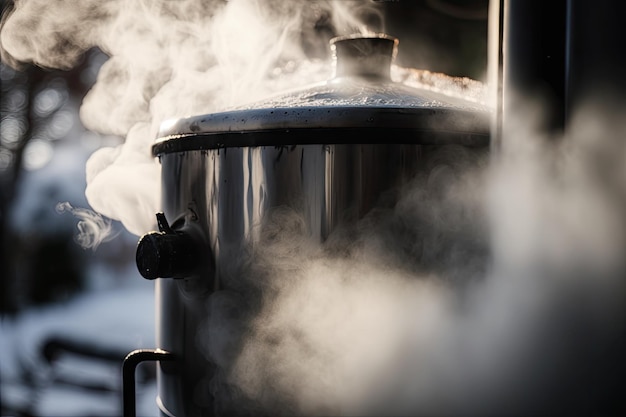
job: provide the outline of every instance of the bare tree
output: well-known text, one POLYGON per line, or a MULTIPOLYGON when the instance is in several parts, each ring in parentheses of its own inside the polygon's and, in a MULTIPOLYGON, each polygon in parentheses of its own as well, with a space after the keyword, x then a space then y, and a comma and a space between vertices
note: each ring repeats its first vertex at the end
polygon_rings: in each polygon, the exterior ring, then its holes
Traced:
MULTIPOLYGON (((0 129, 0 314, 13 313, 20 308, 20 288, 24 283, 18 281, 16 273, 16 261, 19 257, 19 239, 9 223, 9 212, 16 199, 24 169, 25 152, 34 139, 45 141, 55 140, 49 133, 56 116, 72 97, 82 98, 89 87, 81 75, 89 65, 91 53, 84 54, 75 67, 68 71, 46 69, 30 63, 22 63, 13 58, 4 48, 0 47, 1 58, 0 67, 0 118, 1 122, 0 129)), ((2 15, 1 27, 13 9, 15 3, 10 0, 0 0, 2 15)))

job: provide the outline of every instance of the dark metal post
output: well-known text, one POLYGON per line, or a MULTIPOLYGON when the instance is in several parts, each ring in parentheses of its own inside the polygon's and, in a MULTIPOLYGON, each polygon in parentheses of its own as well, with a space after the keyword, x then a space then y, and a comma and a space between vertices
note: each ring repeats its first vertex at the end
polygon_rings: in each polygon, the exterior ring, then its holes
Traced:
POLYGON ((571 117, 581 105, 588 104, 592 100, 594 105, 607 106, 604 110, 614 110, 615 104, 624 102, 626 95, 626 2, 615 0, 596 0, 592 2, 585 0, 568 0, 568 16, 567 33, 568 37, 567 54, 567 114, 571 117))
POLYGON ((503 135, 505 143, 508 129, 512 121, 519 121, 519 115, 527 111, 529 107, 539 107, 542 118, 538 120, 529 120, 535 130, 549 133, 563 131, 565 124, 567 17, 567 0, 494 0, 498 4, 492 4, 491 18, 497 20, 490 27, 490 42, 494 42, 490 56, 493 74, 492 80, 500 85, 495 86, 496 96, 496 120, 493 124, 497 143, 503 135))

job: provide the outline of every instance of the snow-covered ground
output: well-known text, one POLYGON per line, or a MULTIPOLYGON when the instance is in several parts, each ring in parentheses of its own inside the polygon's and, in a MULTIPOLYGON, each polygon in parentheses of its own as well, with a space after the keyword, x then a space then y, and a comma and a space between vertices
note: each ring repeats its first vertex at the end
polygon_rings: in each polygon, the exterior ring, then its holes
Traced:
MULTIPOLYGON (((140 277, 134 262, 134 250, 138 238, 125 231, 119 224, 115 224, 118 236, 94 250, 83 250, 76 244, 75 253, 86 260, 82 274, 83 290, 60 301, 35 306, 26 305, 14 316, 0 316, 0 404, 3 416, 24 415, 57 417, 118 416, 122 414, 121 367, 124 356, 136 348, 155 348, 154 303, 153 283, 140 277), (63 351, 52 361, 47 361, 42 349, 50 337, 119 353, 119 360, 100 360, 63 351)), ((58 203, 69 202, 72 206, 88 208, 84 195, 85 179, 85 162, 90 153, 102 143, 83 137, 79 143, 64 142, 54 144, 54 150, 46 161, 24 172, 19 194, 10 214, 11 225, 19 235, 41 237, 47 234, 76 233, 77 218, 68 212, 59 213, 55 208, 58 203)), ((136 394, 138 416, 158 416, 155 400, 156 392, 154 373, 145 371, 155 364, 147 363, 138 367, 138 375, 147 374, 147 378, 138 378, 136 394)))
MULTIPOLYGON (((28 309, 12 319, 4 318, 0 323, 0 397, 4 408, 11 410, 26 410, 34 416, 112 416, 121 415, 121 367, 124 354, 138 348, 154 348, 154 302, 152 283, 138 279, 116 288, 90 290, 83 293, 66 303, 28 309), (74 341, 121 353, 118 363, 82 357, 68 352, 51 363, 47 362, 42 352, 43 344, 52 337, 74 341), (87 386, 99 386, 103 389, 88 389, 87 386)), ((150 379, 147 384, 137 381, 137 416, 158 416, 155 402, 156 390, 154 379, 150 379)))

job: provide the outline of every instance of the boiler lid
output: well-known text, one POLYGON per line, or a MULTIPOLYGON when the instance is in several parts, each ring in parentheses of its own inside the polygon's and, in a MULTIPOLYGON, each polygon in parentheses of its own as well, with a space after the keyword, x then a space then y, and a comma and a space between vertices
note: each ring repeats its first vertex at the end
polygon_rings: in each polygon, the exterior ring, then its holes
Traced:
POLYGON ((330 80, 279 94, 259 102, 222 112, 183 118, 163 124, 153 149, 155 155, 190 150, 250 146, 276 146, 306 144, 377 143, 407 143, 426 144, 455 143, 484 146, 489 142, 489 109, 472 96, 456 95, 438 88, 437 84, 417 83, 410 75, 425 73, 404 69, 395 71, 405 77, 404 82, 392 81, 390 74, 391 65, 397 49, 398 39, 381 34, 369 36, 353 35, 331 39, 335 74, 330 80))

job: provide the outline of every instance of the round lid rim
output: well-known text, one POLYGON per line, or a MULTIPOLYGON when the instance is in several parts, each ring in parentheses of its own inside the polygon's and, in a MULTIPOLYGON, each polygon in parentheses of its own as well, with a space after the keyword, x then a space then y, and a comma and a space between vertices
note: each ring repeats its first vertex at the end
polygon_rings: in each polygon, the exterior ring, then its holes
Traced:
POLYGON ((154 157, 183 152, 216 150, 238 148, 266 147, 291 148, 297 146, 367 145, 393 146, 400 145, 442 145, 453 144, 472 147, 484 147, 489 145, 491 137, 487 134, 458 132, 454 131, 443 131, 435 133, 426 131, 399 129, 393 132, 393 140, 383 140, 378 136, 363 137, 358 140, 349 140, 350 135, 364 135, 372 129, 355 129, 351 128, 337 129, 332 129, 308 129, 257 131, 244 134, 236 132, 219 134, 182 135, 168 138, 156 143, 152 147, 152 153, 154 157), (293 141, 294 135, 298 135, 298 141, 293 141))
POLYGON ((224 116, 224 112, 184 119, 185 123, 200 123, 195 129, 190 128, 177 130, 175 124, 167 134, 160 136, 151 149, 154 156, 178 152, 243 147, 272 146, 361 144, 402 144, 431 145, 456 143, 471 146, 487 146, 490 140, 490 113, 484 112, 443 108, 379 108, 374 112, 369 108, 346 108, 330 117, 324 108, 314 110, 325 114, 324 123, 316 124, 310 120, 301 119, 295 124, 293 118, 281 119, 270 121, 263 115, 271 109, 254 110, 255 114, 260 114, 261 126, 250 123, 244 128, 227 128, 228 124, 222 125, 222 129, 201 129, 215 117, 224 116))
POLYGON ((297 129, 360 128, 383 127, 392 129, 461 130, 470 132, 483 133, 489 130, 491 112, 484 110, 443 106, 421 106, 407 107, 366 105, 368 106, 331 106, 258 108, 242 110, 236 110, 200 115, 170 120, 162 124, 157 136, 157 142, 182 136, 200 134, 242 133, 272 130, 297 129))

